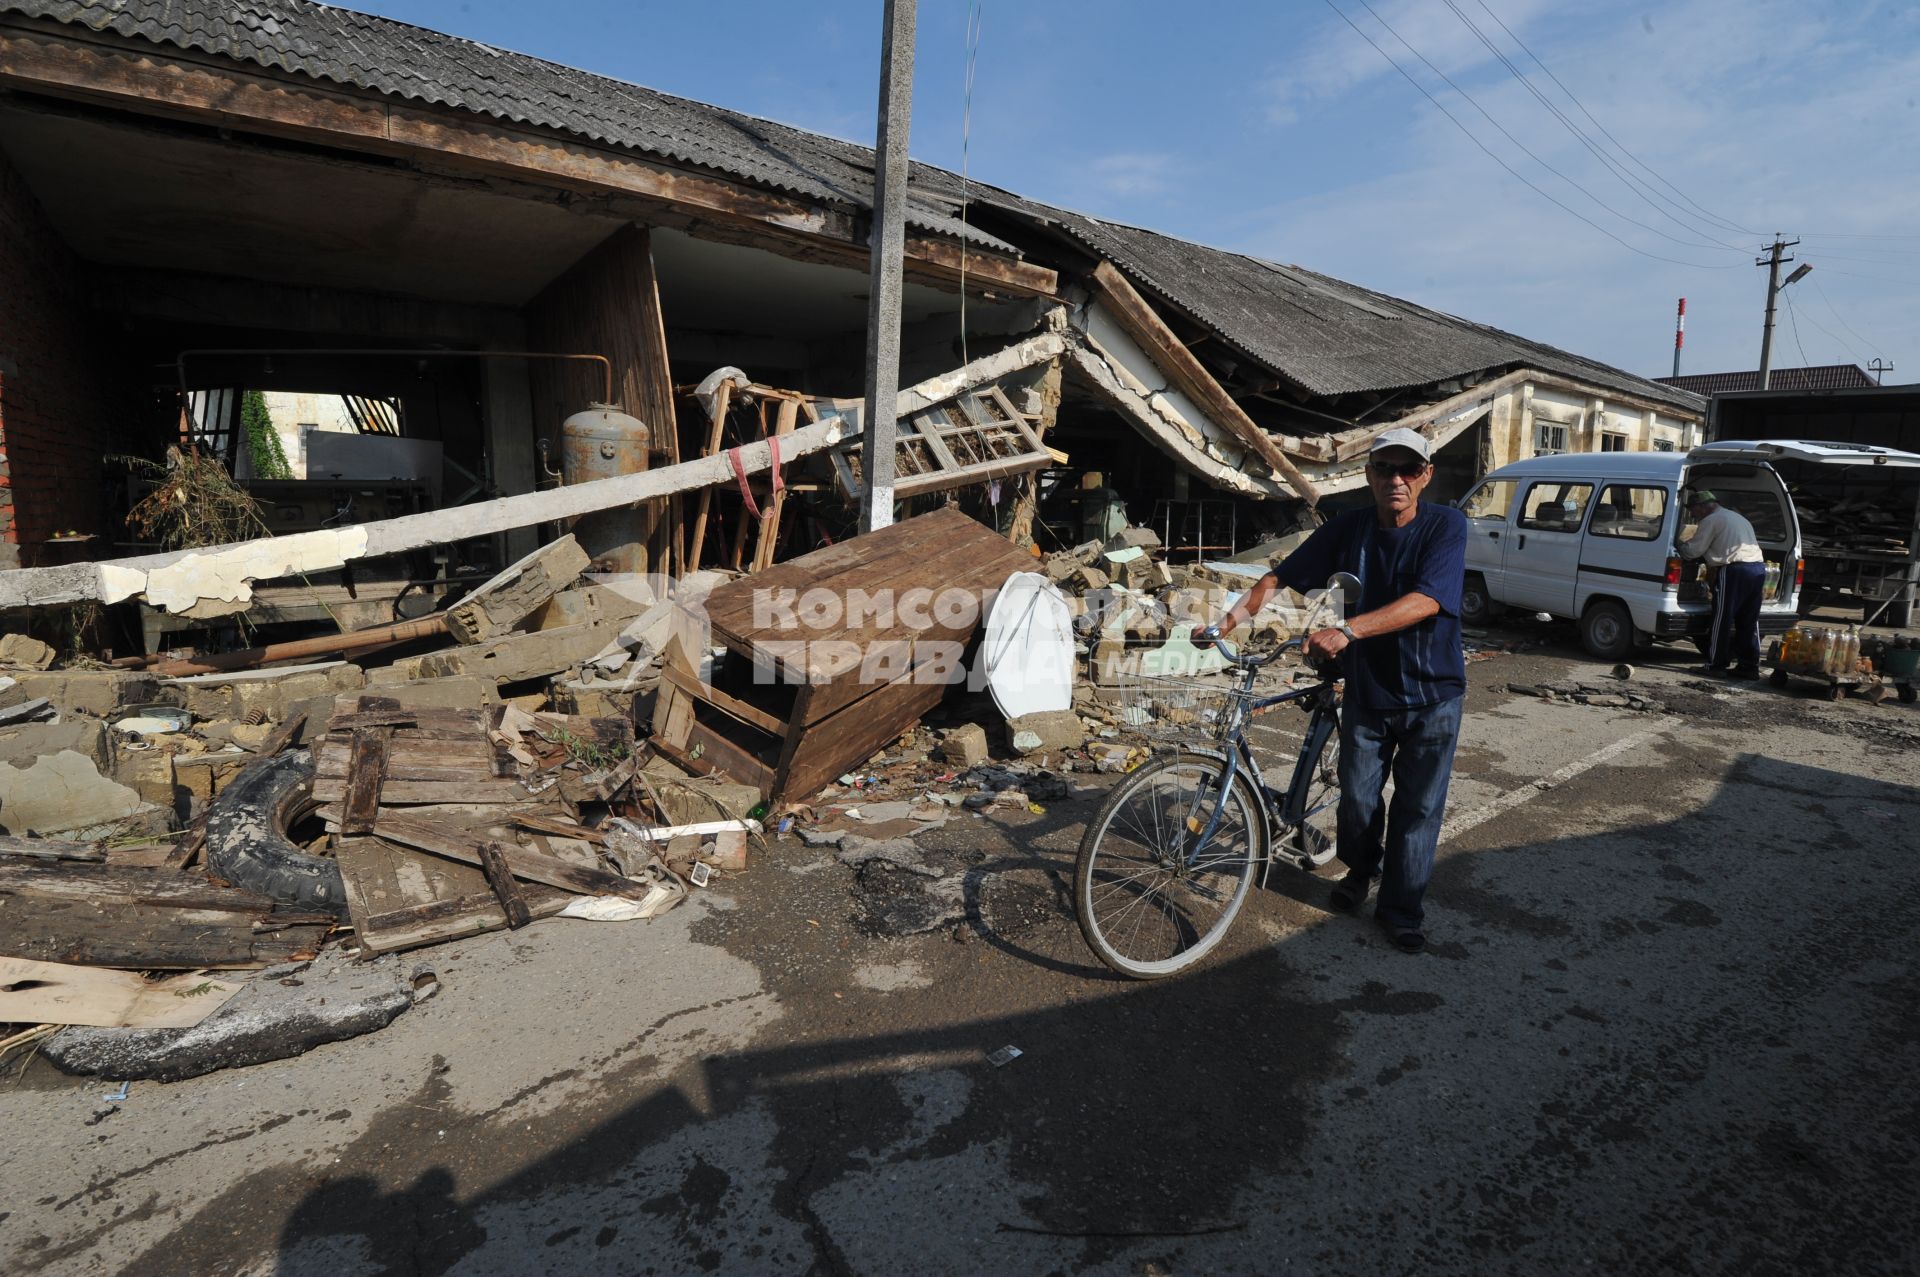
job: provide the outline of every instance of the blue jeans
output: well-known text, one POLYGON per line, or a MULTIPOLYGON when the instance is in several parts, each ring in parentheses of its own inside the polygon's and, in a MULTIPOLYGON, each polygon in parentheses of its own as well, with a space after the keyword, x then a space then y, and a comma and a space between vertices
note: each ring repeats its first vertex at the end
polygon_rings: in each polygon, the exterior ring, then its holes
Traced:
POLYGON ((1464 701, 1460 698, 1405 710, 1376 710, 1344 704, 1340 722, 1341 748, 1339 763, 1338 858, 1352 870, 1381 875, 1376 915, 1396 925, 1419 928, 1423 920, 1422 900, 1432 872, 1464 701), (1390 772, 1396 789, 1390 804, 1384 801, 1383 792, 1390 772))

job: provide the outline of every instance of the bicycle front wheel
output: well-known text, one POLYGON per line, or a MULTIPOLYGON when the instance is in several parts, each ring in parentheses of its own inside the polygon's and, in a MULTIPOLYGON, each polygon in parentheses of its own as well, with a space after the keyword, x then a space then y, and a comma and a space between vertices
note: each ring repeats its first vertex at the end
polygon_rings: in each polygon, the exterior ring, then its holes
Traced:
POLYGON ((1277 813, 1287 823, 1275 833, 1276 855, 1293 860, 1298 867, 1309 870, 1325 864, 1335 856, 1337 849, 1337 820, 1340 795, 1339 782, 1340 735, 1336 722, 1315 756, 1308 760, 1303 754, 1296 766, 1302 785, 1299 810, 1277 813))
POLYGON ((1121 782, 1096 812, 1081 843, 1076 864, 1075 901, 1080 929, 1096 956, 1115 972, 1141 980, 1170 975, 1201 959, 1223 939, 1251 889, 1255 865, 1265 852, 1264 831, 1250 784, 1237 774, 1224 804, 1219 802, 1223 765, 1216 759, 1177 753, 1145 765, 1121 782), (1199 839, 1219 807, 1219 826, 1202 847, 1199 839))

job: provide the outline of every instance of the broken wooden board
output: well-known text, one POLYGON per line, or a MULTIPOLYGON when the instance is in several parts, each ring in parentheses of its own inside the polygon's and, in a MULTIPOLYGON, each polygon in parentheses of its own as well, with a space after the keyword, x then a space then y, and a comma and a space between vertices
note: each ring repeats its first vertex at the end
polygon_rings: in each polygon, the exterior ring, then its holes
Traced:
POLYGON ((242 982, 195 973, 148 981, 136 972, 0 956, 0 1022, 153 1029, 193 1027, 245 987, 242 982))
POLYGON ((94 844, 8 835, 0 835, 0 857, 20 857, 47 861, 104 862, 107 858, 105 851, 94 844))
MULTIPOLYGON (((583 895, 614 896, 641 901, 648 897, 653 885, 600 869, 590 869, 522 848, 496 844, 513 876, 583 895)), ((467 864, 482 865, 481 846, 488 841, 466 829, 398 815, 383 815, 376 829, 379 837, 467 864)))
POLYGON ((389 745, 393 729, 389 727, 357 727, 353 731, 349 747, 341 829, 346 835, 359 835, 371 832, 378 809, 389 762, 389 745))
MULTIPOLYGON (((412 852, 378 837, 346 839, 337 849, 350 915, 359 941, 369 956, 505 929, 509 922, 483 871, 439 857, 412 852)), ((521 889, 529 920, 557 915, 572 898, 568 893, 535 885, 521 889)))
POLYGON ((8 858, 0 861, 0 955, 55 962, 140 969, 242 969, 313 958, 329 930, 328 922, 302 914, 293 922, 266 897, 167 868, 140 868, 65 862, 49 863, 8 858))
POLYGON ((561 591, 572 586, 591 561, 571 533, 555 541, 541 546, 484 583, 448 611, 448 627, 461 644, 473 644, 510 632, 561 591))

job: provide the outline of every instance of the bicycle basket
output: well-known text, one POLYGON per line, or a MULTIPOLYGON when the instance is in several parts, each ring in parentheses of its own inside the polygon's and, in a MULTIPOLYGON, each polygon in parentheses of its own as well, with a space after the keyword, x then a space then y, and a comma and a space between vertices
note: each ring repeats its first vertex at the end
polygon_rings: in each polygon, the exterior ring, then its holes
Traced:
POLYGON ((1123 727, 1157 740, 1202 736, 1218 740, 1224 738, 1247 698, 1236 675, 1224 673, 1212 676, 1184 677, 1126 674, 1118 676, 1113 689, 1116 721, 1123 727))

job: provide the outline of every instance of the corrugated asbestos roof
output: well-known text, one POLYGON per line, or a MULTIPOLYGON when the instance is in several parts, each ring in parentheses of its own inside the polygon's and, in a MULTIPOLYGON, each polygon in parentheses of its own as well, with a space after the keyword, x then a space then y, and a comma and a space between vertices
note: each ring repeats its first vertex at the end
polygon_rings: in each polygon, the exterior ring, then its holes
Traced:
MULTIPOLYGON (((858 209, 872 207, 872 149, 392 20, 298 0, 0 0, 0 10, 224 57, 353 87, 567 133, 714 171, 763 187, 858 209)), ((1317 396, 1391 390, 1524 366, 1567 375, 1698 413, 1704 405, 1698 396, 1523 338, 1324 276, 1055 208, 976 184, 969 192, 972 202, 1050 223, 1114 262, 1144 288, 1213 330, 1256 362, 1317 396)), ((952 173, 915 164, 907 220, 917 227, 1019 256, 1014 247, 959 220, 959 178, 952 173)))
MULTIPOLYGON (((204 53, 420 102, 566 132, 600 143, 634 149, 806 198, 856 209, 872 207, 872 150, 455 36, 351 10, 291 0, 0 0, 0 10, 204 53)), ((909 197, 907 219, 913 226, 1017 256, 1015 248, 959 221, 957 203, 909 197)))
MULTIPOLYGON (((1877 384, 1868 372, 1853 364, 1771 369, 1768 389, 1775 391, 1815 391, 1871 388, 1877 384)), ((1758 369, 1749 371, 1693 374, 1658 379, 1661 384, 1709 396, 1713 395, 1760 390, 1760 379, 1758 369)))

